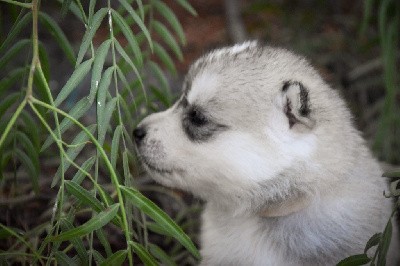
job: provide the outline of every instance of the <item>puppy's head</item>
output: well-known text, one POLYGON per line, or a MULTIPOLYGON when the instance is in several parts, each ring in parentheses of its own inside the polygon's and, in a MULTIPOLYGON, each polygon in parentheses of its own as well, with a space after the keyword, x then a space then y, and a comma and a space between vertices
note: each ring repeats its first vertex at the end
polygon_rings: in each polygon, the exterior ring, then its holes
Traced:
MULTIPOLYGON (((225 199, 250 197, 262 192, 260 188, 275 187, 276 193, 284 193, 278 190, 290 189, 291 180, 282 180, 282 173, 296 166, 304 165, 316 153, 319 119, 315 109, 320 108, 314 101, 327 96, 323 88, 327 86, 305 60, 285 50, 258 46, 256 42, 248 42, 243 44, 214 51, 197 60, 191 67, 184 82, 182 97, 168 110, 150 115, 141 122, 134 133, 138 151, 145 168, 155 180, 164 185, 188 190, 206 199, 220 197, 225 199)), ((301 182, 294 177, 292 182, 301 182)))

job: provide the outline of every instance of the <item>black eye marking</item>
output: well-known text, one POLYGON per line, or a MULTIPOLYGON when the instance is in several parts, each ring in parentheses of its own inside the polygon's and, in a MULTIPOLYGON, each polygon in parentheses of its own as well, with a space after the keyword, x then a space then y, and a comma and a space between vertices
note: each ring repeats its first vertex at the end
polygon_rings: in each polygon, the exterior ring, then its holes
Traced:
POLYGON ((191 141, 198 142, 205 141, 209 139, 214 136, 216 132, 221 131, 229 127, 215 123, 211 118, 207 117, 206 113, 199 107, 193 106, 187 110, 183 115, 182 126, 186 134, 191 141))
POLYGON ((187 115, 188 119, 192 125, 199 127, 203 126, 203 125, 207 124, 208 121, 204 114, 199 110, 196 108, 192 108, 188 113, 187 115))

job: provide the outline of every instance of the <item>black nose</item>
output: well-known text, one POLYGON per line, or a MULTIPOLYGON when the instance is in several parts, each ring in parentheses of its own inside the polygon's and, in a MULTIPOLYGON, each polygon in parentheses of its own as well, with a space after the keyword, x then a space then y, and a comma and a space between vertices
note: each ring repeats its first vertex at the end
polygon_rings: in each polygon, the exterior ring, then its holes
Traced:
POLYGON ((141 141, 145 138, 146 134, 146 130, 142 125, 141 127, 137 127, 133 132, 133 136, 136 143, 136 144, 140 144, 141 141))

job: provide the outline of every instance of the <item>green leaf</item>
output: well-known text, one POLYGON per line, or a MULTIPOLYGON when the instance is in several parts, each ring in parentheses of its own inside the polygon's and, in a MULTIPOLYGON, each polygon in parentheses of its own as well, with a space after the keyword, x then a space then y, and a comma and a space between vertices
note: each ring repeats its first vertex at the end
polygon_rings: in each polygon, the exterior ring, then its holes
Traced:
POLYGON ((347 258, 341 261, 336 265, 338 266, 357 266, 364 265, 371 261, 371 259, 365 254, 357 254, 359 255, 354 255, 347 258))
POLYGON ((62 16, 64 17, 67 13, 70 8, 72 1, 73 0, 63 0, 61 11, 62 16))
POLYGON ((173 11, 163 2, 159 0, 154 0, 153 2, 154 6, 158 11, 168 22, 177 34, 181 44, 185 44, 186 42, 185 34, 181 25, 179 21, 173 11))
POLYGON ((386 172, 381 176, 385 177, 392 178, 398 178, 396 177, 400 178, 400 169, 395 170, 386 172))
POLYGON ((106 266, 110 265, 117 266, 122 265, 125 260, 125 259, 127 255, 127 251, 125 250, 119 250, 103 261, 100 265, 102 266, 106 266))
POLYGON ((102 8, 96 12, 93 16, 93 18, 85 33, 84 37, 83 35, 82 43, 79 50, 77 60, 77 64, 81 63, 87 50, 88 49, 93 38, 102 21, 107 13, 107 8, 102 8))
MULTIPOLYGON (((70 241, 74 247, 78 254, 78 255, 82 262, 81 264, 83 265, 87 265, 89 260, 88 257, 88 255, 84 245, 83 241, 77 237, 75 238, 70 240, 70 241)), ((66 231, 71 230, 74 228, 73 224, 67 219, 61 219, 61 225, 62 231, 66 231)))
POLYGON ((105 251, 107 256, 108 257, 112 255, 112 252, 110 244, 104 231, 101 227, 100 229, 96 230, 95 232, 97 236, 97 237, 104 248, 105 251))
POLYGON ((22 50, 25 49, 26 51, 26 47, 30 44, 31 44, 31 40, 24 39, 19 41, 10 48, 4 56, 0 58, 0 69, 4 69, 4 66, 17 55, 20 55, 22 50))
POLYGON ((123 168, 125 180, 128 180, 130 177, 130 171, 129 164, 128 155, 126 150, 124 150, 122 154, 123 156, 123 168))
POLYGON ((169 98, 167 93, 165 91, 161 90, 154 86, 150 86, 150 89, 152 93, 155 97, 155 99, 159 100, 165 107, 167 107, 171 106, 171 102, 169 98))
MULTIPOLYGON (((62 30, 58 25, 51 17, 46 14, 42 12, 39 12, 39 19, 41 23, 53 37, 66 56, 66 57, 70 62, 71 64, 75 65, 76 61, 76 59, 74 51, 71 45, 66 36, 62 30)), ((64 3, 66 2, 65 0, 64 3)))
POLYGON ((96 2, 96 0, 90 0, 89 5, 89 21, 91 21, 94 13, 96 2))
POLYGON ((159 57, 161 61, 173 75, 177 75, 176 69, 173 61, 171 58, 162 46, 155 42, 154 43, 154 50, 155 54, 159 57))
POLYGON ((153 47, 151 37, 149 32, 143 22, 129 3, 125 0, 119 0, 119 1, 121 4, 128 12, 142 31, 146 37, 147 39, 151 50, 153 50, 153 47))
POLYGON ((150 253, 160 261, 163 265, 172 266, 176 266, 176 263, 172 260, 170 256, 164 252, 161 248, 156 245, 149 243, 149 249, 150 253))
POLYGON ((144 87, 140 74, 138 70, 128 55, 116 39, 114 39, 115 46, 118 52, 123 58, 131 67, 134 72, 135 72, 136 76, 139 80, 142 86, 143 89, 144 87))
POLYGON ((23 110, 20 115, 21 120, 19 120, 23 123, 24 127, 22 128, 30 138, 35 147, 36 150, 38 150, 40 146, 39 129, 37 128, 39 128, 35 120, 30 113, 25 110, 23 110))
POLYGON ((138 208, 160 225, 167 231, 172 235, 189 251, 197 258, 200 258, 200 254, 190 239, 183 231, 169 216, 150 200, 144 196, 138 191, 132 188, 128 188, 124 186, 120 186, 120 187, 126 198, 134 204, 138 208))
POLYGON ((99 212, 103 211, 105 209, 104 207, 98 199, 94 197, 91 193, 83 188, 79 185, 71 181, 66 180, 65 183, 66 189, 68 193, 76 197, 79 201, 81 203, 92 208, 94 211, 99 212))
POLYGON ((170 92, 169 85, 168 81, 160 67, 155 63, 150 61, 149 64, 149 66, 152 72, 155 76, 162 90, 169 95, 170 95, 170 92))
MULTIPOLYGON (((70 110, 69 115, 73 117, 78 120, 79 119, 90 109, 91 105, 89 99, 85 97, 85 98, 82 99, 70 110)), ((64 118, 60 124, 59 127, 61 135, 63 133, 71 127, 74 123, 68 118, 64 118)), ((49 135, 43 145, 41 149, 41 151, 43 151, 49 147, 55 141, 51 134, 49 135)), ((58 135, 58 131, 56 128, 53 132, 56 136, 58 135)))
POLYGON ((366 252, 372 247, 378 245, 382 236, 382 233, 377 233, 373 235, 368 241, 364 250, 364 253, 368 253, 366 252))
POLYGON ((0 48, 0 54, 2 54, 4 50, 8 48, 21 31, 21 30, 26 28, 28 23, 30 23, 32 20, 32 14, 33 13, 29 12, 22 18, 15 23, 12 28, 7 37, 2 44, 0 48))
POLYGON ((93 65, 92 74, 91 85, 91 89, 89 95, 89 100, 91 104, 95 98, 99 86, 99 82, 100 82, 104 64, 111 42, 111 40, 105 40, 99 47, 96 52, 96 53, 93 65))
POLYGON ((29 69, 28 67, 21 67, 11 71, 7 77, 0 80, 0 97, 1 97, 3 93, 18 81, 22 81, 23 80, 23 76, 26 74, 29 69))
POLYGON ((129 44, 129 45, 138 61, 139 68, 143 65, 143 57, 138 43, 131 29, 122 16, 118 14, 118 12, 114 10, 112 10, 112 15, 116 24, 117 24, 126 38, 129 44))
POLYGON ((111 221, 117 214, 119 207, 119 203, 115 203, 117 204, 112 205, 104 211, 94 216, 88 221, 82 225, 70 230, 69 230, 51 238, 51 242, 60 241, 66 241, 76 237, 79 237, 90 233, 102 227, 111 221))
POLYGON ((106 98, 109 87, 112 79, 112 75, 114 70, 114 66, 110 67, 105 71, 103 76, 100 81, 97 94, 97 121, 103 121, 106 107, 106 98))
POLYGON ((104 258, 98 251, 93 249, 92 252, 94 258, 97 266, 98 265, 99 265, 104 262, 105 259, 104 258))
POLYGON ((27 154, 28 158, 30 158, 34 168, 35 168, 35 172, 39 174, 40 167, 39 162, 39 152, 34 146, 32 142, 25 133, 21 131, 17 131, 16 133, 16 137, 18 141, 23 147, 27 154))
POLYGON ((393 197, 397 197, 400 196, 400 189, 398 189, 398 184, 400 183, 400 179, 397 180, 392 182, 391 182, 389 187, 391 196, 393 197))
POLYGON ((74 260, 66 255, 66 254, 61 251, 57 251, 54 253, 57 263, 63 266, 74 266, 74 265, 78 266, 78 263, 74 262, 76 261, 74 260))
POLYGON ((134 251, 138 256, 143 263, 147 266, 155 266, 159 265, 159 264, 154 258, 141 244, 131 241, 129 243, 132 247, 134 251))
POLYGON ((93 60, 89 59, 81 64, 76 68, 67 82, 61 90, 54 102, 54 106, 56 107, 60 105, 69 95, 77 86, 89 72, 90 71, 93 60))
MULTIPOLYGON (((91 168, 94 164, 95 160, 96 162, 96 157, 94 156, 92 156, 81 165, 81 168, 87 172, 89 172, 91 168)), ((83 172, 78 170, 77 172, 71 180, 73 182, 77 184, 81 184, 81 183, 85 177, 85 175, 83 172)))
MULTIPOLYGON (((89 140, 89 136, 83 131, 81 131, 74 139, 71 144, 72 145, 79 145, 76 147, 72 147, 68 149, 66 153, 69 158, 73 161, 78 155, 85 146, 84 143, 88 141, 89 140)), ((68 160, 64 160, 64 168, 60 165, 54 177, 52 182, 51 187, 54 187, 58 182, 62 173, 62 169, 64 169, 64 172, 67 171, 71 164, 68 160)), ((93 134, 96 128, 96 125, 91 125, 86 128, 93 134)))
POLYGON ((3 116, 11 106, 13 106, 21 96, 21 93, 19 92, 13 92, 15 93, 10 93, 7 97, 0 102, 0 118, 3 117, 3 116))
POLYGON ((118 155, 120 138, 122 133, 121 125, 118 125, 115 130, 114 133, 111 146, 111 158, 110 160, 113 168, 116 169, 116 164, 118 155))
POLYGON ((31 179, 32 183, 35 193, 38 193, 39 191, 39 183, 38 179, 39 175, 38 171, 35 167, 34 164, 30 158, 21 150, 17 148, 14 151, 16 156, 21 162, 31 179))
POLYGON ((379 252, 378 254, 378 258, 377 265, 385 265, 386 263, 386 257, 390 244, 392 236, 392 226, 391 219, 389 219, 389 220, 382 235, 382 237, 378 247, 379 252))
POLYGON ((165 42, 171 49, 176 55, 179 60, 182 61, 183 59, 183 55, 179 46, 175 39, 165 26, 161 23, 155 20, 152 23, 153 26, 155 31, 160 35, 165 42))
MULTIPOLYGON (((40 41, 39 44, 39 56, 41 67, 43 71, 47 83, 50 78, 50 66, 46 49, 42 43, 40 41)), ((36 73, 38 71, 35 71, 35 75, 36 73)), ((44 92, 43 95, 46 95, 44 92)))
POLYGON ((99 121, 98 128, 99 126, 99 130, 98 139, 99 143, 102 144, 104 143, 105 137, 113 112, 114 112, 117 101, 117 97, 115 97, 108 103, 107 104, 105 109, 104 114, 103 120, 99 121))
POLYGON ((197 16, 197 12, 195 10, 190 4, 187 0, 176 0, 178 3, 190 13, 195 16, 197 16))

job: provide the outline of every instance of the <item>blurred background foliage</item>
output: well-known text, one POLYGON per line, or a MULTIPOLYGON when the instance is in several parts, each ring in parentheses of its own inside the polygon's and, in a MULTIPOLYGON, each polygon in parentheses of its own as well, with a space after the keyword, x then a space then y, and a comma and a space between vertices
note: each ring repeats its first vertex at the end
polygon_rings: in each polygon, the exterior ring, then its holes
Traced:
POLYGON ((309 57, 326 81, 342 92, 355 116, 355 122, 379 158, 391 164, 400 164, 400 129, 399 56, 400 2, 395 0, 336 1, 324 0, 248 0, 207 0, 197 1, 175 0, 106 0, 88 1, 70 0, 44 1, 0 0, 0 263, 5 265, 15 263, 63 264, 124 263, 147 264, 188 265, 197 264, 197 251, 185 235, 198 244, 200 202, 183 192, 158 186, 141 169, 134 152, 131 134, 137 123, 147 114, 170 107, 178 95, 183 76, 192 62, 205 51, 245 39, 257 39, 269 45, 285 47, 309 57), (34 21, 31 9, 34 3, 38 4, 38 43, 34 44, 34 21), (147 198, 156 203, 184 230, 185 234, 147 198), (64 117, 59 110, 63 110, 76 121, 64 117), (75 122, 82 123, 89 134, 75 122), (8 132, 6 126, 14 121, 8 132), (38 69, 35 58, 41 62, 38 69), (89 136, 95 137, 97 145, 89 136))

